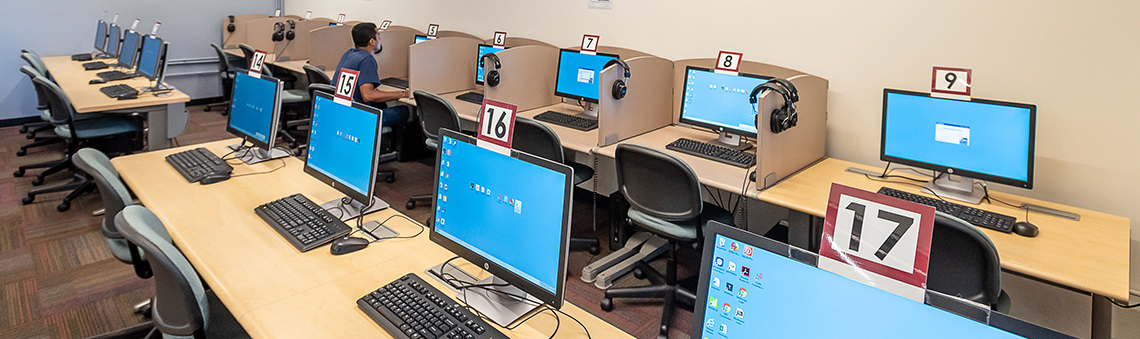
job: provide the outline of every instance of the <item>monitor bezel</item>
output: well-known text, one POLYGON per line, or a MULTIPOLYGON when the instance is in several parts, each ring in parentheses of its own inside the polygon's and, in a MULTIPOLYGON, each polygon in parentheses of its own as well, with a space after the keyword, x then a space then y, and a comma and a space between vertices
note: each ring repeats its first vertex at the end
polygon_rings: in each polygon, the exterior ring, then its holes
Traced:
POLYGON ((421 38, 425 40, 421 42, 426 42, 432 40, 425 35, 414 35, 413 39, 413 43, 412 45, 418 44, 418 42, 416 42, 416 38, 421 38))
MULTIPOLYGON (((685 82, 682 87, 682 91, 680 98, 679 122, 685 124, 710 129, 719 132, 726 132, 755 139, 757 138, 760 130, 760 125, 754 120, 757 131, 755 132, 742 130, 738 128, 727 127, 689 119, 685 115, 685 93, 684 88, 688 87, 688 75, 690 71, 694 70, 712 73, 717 73, 712 69, 703 67, 688 65, 684 74, 685 82)), ((736 76, 741 76, 769 81, 775 77, 739 72, 736 76)), ((753 111, 754 115, 759 116, 757 112, 753 111)))
MULTIPOLYGON (((267 151, 271 151, 275 144, 280 117, 283 87, 283 82, 278 79, 261 74, 260 78, 255 77, 243 72, 236 72, 232 88, 232 93, 236 93, 237 77, 243 76, 248 76, 255 79, 271 81, 275 83, 276 88, 275 93, 270 130, 267 138, 268 142, 262 142, 253 136, 243 132, 233 126, 232 123, 233 114, 227 114, 227 120, 226 131, 245 140, 250 142, 256 147, 263 149, 267 151)), ((236 100, 231 100, 230 106, 236 105, 236 100)))
POLYGON ((162 38, 148 34, 148 35, 141 35, 141 42, 139 48, 139 52, 137 64, 138 69, 137 69, 136 73, 150 80, 156 80, 161 73, 161 68, 164 66, 165 52, 167 45, 162 38), (148 76, 141 68, 142 57, 141 53, 145 48, 146 42, 149 40, 157 41, 159 50, 156 56, 154 74, 148 76))
POLYGON ((106 53, 106 43, 108 42, 109 30, 108 26, 104 20, 98 20, 96 30, 96 38, 94 46, 95 50, 96 50, 102 53, 106 53), (100 37, 99 30, 102 27, 103 33, 100 37), (100 45, 100 40, 102 42, 100 45))
MULTIPOLYGON (((303 171, 323 183, 332 187, 350 198, 367 206, 372 202, 372 198, 374 193, 381 146, 383 118, 382 111, 371 106, 356 102, 351 102, 351 108, 360 110, 377 115, 376 132, 376 139, 373 146, 372 157, 369 179, 369 183, 366 188, 367 192, 362 194, 351 189, 350 186, 331 178, 317 170, 309 166, 309 156, 305 155, 305 163, 303 171)), ((332 101, 334 99, 332 94, 319 91, 314 91, 314 96, 312 105, 316 105, 318 97, 332 101)), ((310 134, 314 130, 312 123, 316 119, 310 119, 310 134)), ((340 104, 333 101, 331 104, 340 104)), ((310 107, 311 111, 316 107, 310 107)))
POLYGON ((107 35, 107 42, 105 43, 103 52, 114 57, 117 60, 121 51, 122 34, 121 27, 116 24, 112 24, 108 26, 107 35), (107 44, 112 43, 111 38, 111 32, 114 30, 118 30, 119 34, 114 34, 114 38, 113 42, 115 47, 114 53, 106 51, 107 44))
MULTIPOLYGON (((483 66, 484 61, 483 55, 479 55, 479 49, 483 47, 487 47, 496 48, 495 46, 481 43, 478 46, 476 50, 477 57, 475 71, 476 69, 475 83, 478 85, 484 85, 485 81, 479 81, 479 69, 483 66)), ((503 47, 501 50, 493 52, 487 53, 488 54, 496 53, 508 49, 508 47, 503 47)), ((486 70, 484 66, 484 73, 485 75, 486 70)))
MULTIPOLYGON (((512 149, 510 157, 561 173, 565 176, 563 204, 562 229, 560 238, 558 278, 553 293, 502 267, 437 232, 434 223, 438 200, 438 190, 433 194, 432 207, 433 214, 429 224, 429 239, 433 242, 458 255, 471 263, 484 269, 493 275, 556 309, 560 308, 564 301, 564 297, 567 272, 570 231, 570 222, 573 192, 573 168, 550 160, 512 149)), ((476 138, 446 129, 440 129, 440 139, 441 143, 436 152, 435 174, 440 171, 440 162, 444 148, 443 139, 449 137, 472 145, 476 145, 476 138)), ((440 185, 439 176, 435 175, 434 188, 440 185)))
POLYGON ((120 55, 118 59, 120 66, 129 69, 135 68, 137 66, 140 55, 142 35, 136 31, 127 29, 127 31, 123 33, 122 42, 119 49, 119 53, 120 55), (133 54, 127 64, 122 64, 122 54, 126 45, 128 34, 135 34, 136 39, 132 53, 133 54))
POLYGON ((968 102, 1028 109, 1029 113, 1029 129, 1027 175, 1026 180, 1022 180, 967 170, 954 167, 887 155, 885 151, 887 127, 888 105, 888 95, 893 94, 898 94, 924 97, 941 100, 956 100, 931 96, 930 93, 884 88, 883 95, 881 123, 880 154, 880 160, 888 162, 921 168, 943 173, 955 175, 1028 189, 1033 189, 1035 154, 1036 105, 975 98, 971 98, 968 102))
MULTIPOLYGON (((563 48, 559 50, 559 60, 556 68, 555 95, 561 97, 573 100, 577 100, 595 104, 598 103, 602 93, 601 82, 598 83, 599 89, 599 98, 590 98, 569 94, 561 91, 559 87, 560 82, 559 79, 560 74, 559 70, 561 69, 563 53, 581 53, 580 50, 571 48, 563 48)), ((620 59, 619 54, 604 53, 599 52, 594 55, 610 57, 616 59, 620 59)), ((603 69, 598 69, 598 75, 600 76, 603 69)))

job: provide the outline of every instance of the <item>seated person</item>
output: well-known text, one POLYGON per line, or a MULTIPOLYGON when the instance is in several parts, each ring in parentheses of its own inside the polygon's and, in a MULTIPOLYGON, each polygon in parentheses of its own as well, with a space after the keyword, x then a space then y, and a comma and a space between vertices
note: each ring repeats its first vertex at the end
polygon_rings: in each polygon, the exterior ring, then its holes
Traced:
POLYGON ((353 100, 382 110, 382 126, 394 126, 402 124, 408 120, 410 112, 407 106, 401 105, 387 108, 386 102, 411 97, 412 90, 394 91, 385 91, 379 90, 380 80, 378 73, 378 65, 372 54, 377 50, 380 40, 376 24, 368 22, 356 24, 351 31, 353 41, 355 47, 348 50, 343 54, 338 64, 332 85, 336 86, 336 79, 340 79, 340 69, 349 69, 359 72, 355 90, 353 100))

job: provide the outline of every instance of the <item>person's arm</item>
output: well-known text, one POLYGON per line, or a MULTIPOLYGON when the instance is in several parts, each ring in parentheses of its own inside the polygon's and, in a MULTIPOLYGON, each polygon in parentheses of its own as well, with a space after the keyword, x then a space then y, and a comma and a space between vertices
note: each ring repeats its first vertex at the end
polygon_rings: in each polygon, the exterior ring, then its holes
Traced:
POLYGON ((366 83, 359 86, 359 89, 362 99, 367 102, 386 102, 400 99, 401 98, 410 97, 410 90, 396 91, 382 91, 376 88, 376 86, 372 83, 366 83))

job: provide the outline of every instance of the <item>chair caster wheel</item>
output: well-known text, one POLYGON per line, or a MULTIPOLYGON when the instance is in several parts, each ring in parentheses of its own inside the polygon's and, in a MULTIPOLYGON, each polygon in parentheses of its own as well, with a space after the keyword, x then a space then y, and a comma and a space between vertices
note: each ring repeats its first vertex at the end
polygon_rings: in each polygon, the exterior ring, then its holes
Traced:
POLYGON ((604 298, 600 303, 600 307, 603 311, 608 312, 612 311, 614 307, 612 298, 604 298))
POLYGON ((28 128, 23 126, 19 129, 19 133, 26 133, 28 132, 28 128))
POLYGON ((592 255, 596 255, 600 254, 600 250, 599 246, 593 245, 589 247, 588 252, 589 253, 592 255))
POLYGON ((646 277, 645 273, 639 268, 635 268, 633 272, 634 277, 638 279, 645 279, 646 277))
POLYGON ((26 149, 18 149, 15 154, 18 156, 25 156, 26 154, 26 149))
POLYGON ((396 180, 396 179, 395 175, 390 175, 392 176, 388 176, 385 180, 385 182, 390 184, 395 182, 396 180))
POLYGON ((416 206, 416 202, 413 200, 409 201, 405 204, 406 209, 411 210, 415 208, 416 206))
POLYGON ((19 169, 15 171, 14 170, 13 175, 15 177, 20 177, 24 176, 25 172, 23 169, 19 169))
POLYGON ((211 111, 211 107, 210 106, 206 106, 204 109, 204 111, 209 112, 211 111))
POLYGON ((70 207, 70 203, 68 202, 64 202, 57 206, 57 211, 62 212, 66 212, 70 207))
POLYGON ((35 199, 34 196, 26 196, 28 197, 24 197, 21 201, 23 205, 27 205, 33 203, 35 199))
POLYGON ((35 133, 29 133, 25 135, 26 139, 32 140, 30 139, 35 139, 36 135, 35 133))
POLYGON ((34 186, 38 186, 43 184, 44 182, 44 180, 42 176, 38 176, 30 183, 34 186))

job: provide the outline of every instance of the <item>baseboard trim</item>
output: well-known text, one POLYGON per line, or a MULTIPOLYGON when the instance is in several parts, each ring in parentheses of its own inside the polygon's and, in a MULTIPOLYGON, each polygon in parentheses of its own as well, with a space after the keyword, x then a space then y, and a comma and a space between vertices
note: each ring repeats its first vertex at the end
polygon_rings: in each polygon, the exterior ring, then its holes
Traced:
POLYGON ((38 116, 27 116, 25 117, 10 118, 4 119, 0 119, 0 128, 4 127, 19 126, 24 124, 37 122, 44 121, 38 116))

